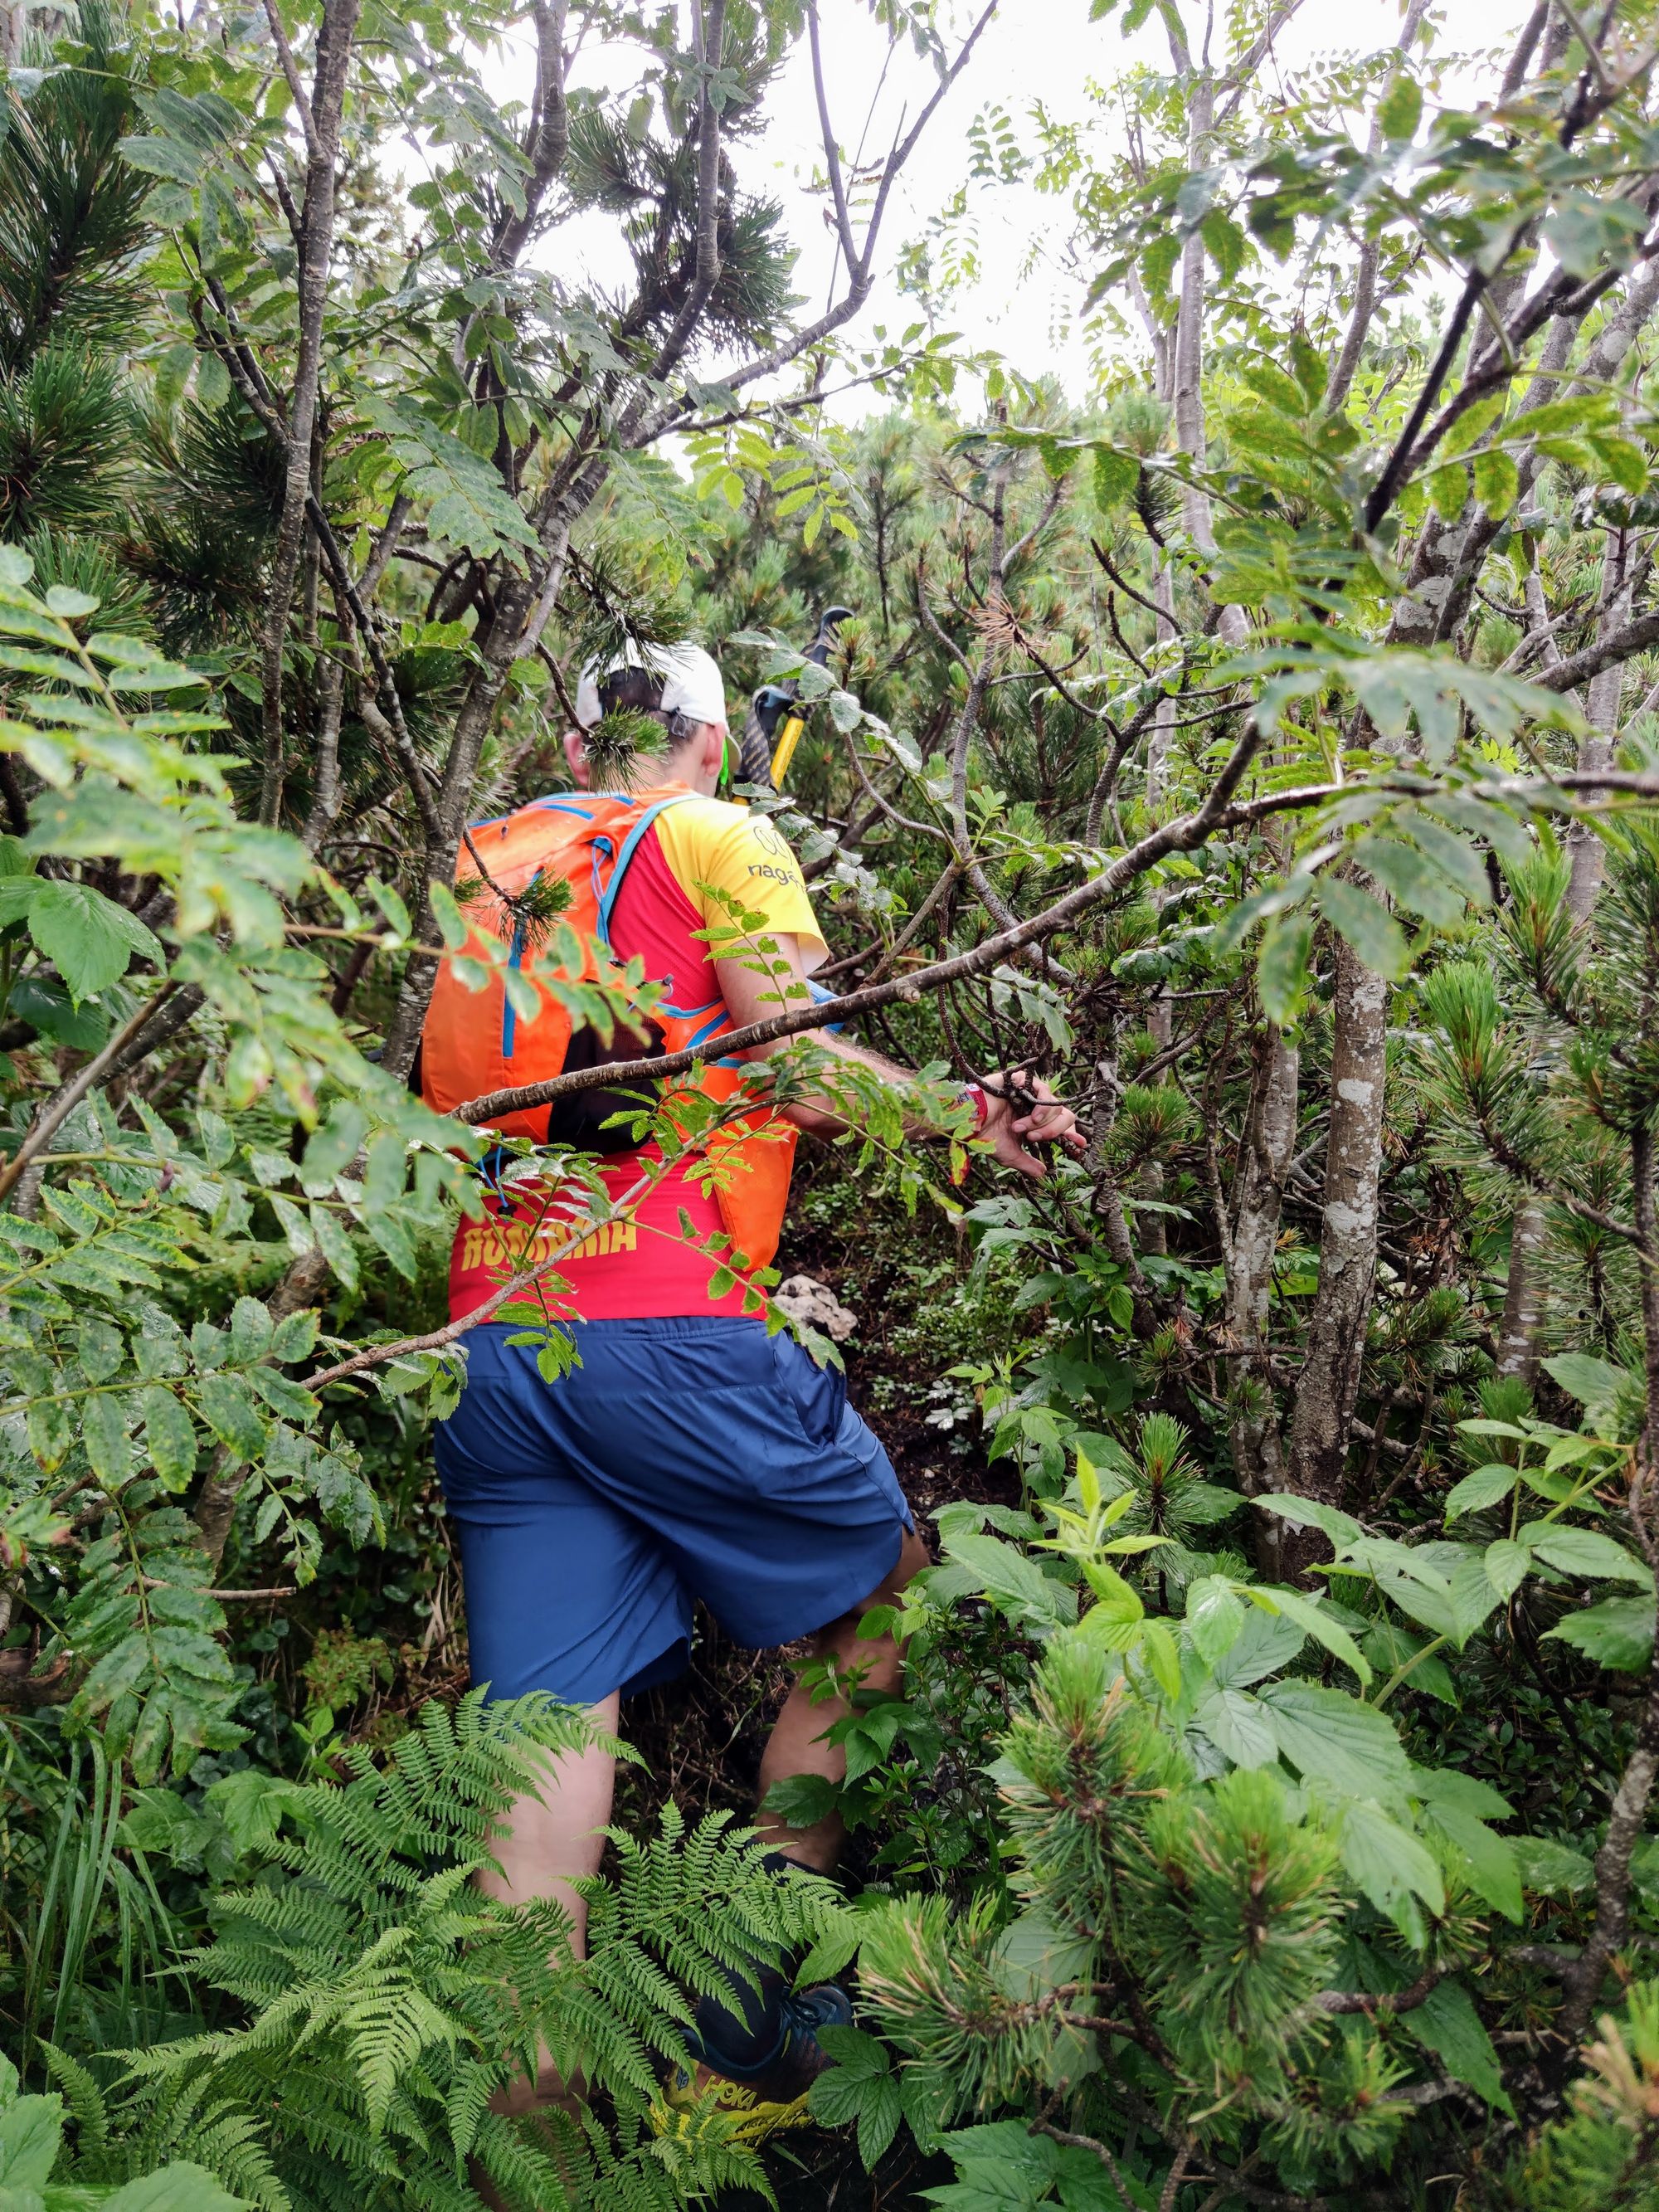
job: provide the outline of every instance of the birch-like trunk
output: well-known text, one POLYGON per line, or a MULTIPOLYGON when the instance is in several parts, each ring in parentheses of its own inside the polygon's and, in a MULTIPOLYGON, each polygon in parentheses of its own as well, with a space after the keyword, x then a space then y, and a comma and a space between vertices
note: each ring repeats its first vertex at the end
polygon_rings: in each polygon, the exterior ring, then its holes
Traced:
POLYGON ((1330 1122, 1327 1149, 1318 1288, 1296 1395, 1287 1470, 1288 1487, 1298 1495, 1340 1504, 1373 1294, 1376 1256, 1389 986, 1360 962, 1345 939, 1337 951, 1330 1122))
POLYGON ((1251 1084, 1239 1156, 1227 1257, 1226 1322, 1232 1411, 1231 1430, 1236 1477, 1244 1495, 1254 1496, 1285 1487, 1283 1455, 1269 1356, 1268 1328, 1273 1267, 1280 1229, 1285 1182, 1296 1150, 1300 1052, 1271 1024, 1264 1024, 1255 1041, 1251 1084))
MULTIPOLYGON (((1534 1388, 1541 1361, 1547 1300, 1545 1255, 1548 1221, 1542 1202, 1528 1196, 1518 1204, 1514 1216, 1504 1309, 1497 1350, 1496 1371, 1534 1388)), ((1583 703, 1588 726, 1578 747, 1577 764, 1582 772, 1604 769, 1610 763, 1616 746, 1622 708, 1625 665, 1619 662, 1593 678, 1583 703)), ((1631 617, 1632 579, 1629 532, 1615 527, 1606 533, 1596 629, 1597 639, 1608 635, 1631 617)), ((1588 823, 1574 823, 1566 840, 1571 866, 1565 903, 1575 924, 1583 928, 1593 913, 1605 867, 1605 846, 1588 823)), ((1549 611, 1535 567, 1527 577, 1526 597, 1529 618, 1534 629, 1544 629, 1549 611)), ((1547 667, 1560 659, 1559 647, 1547 633, 1540 659, 1547 667)), ((1637 303, 1644 313, 1650 300, 1637 303)))

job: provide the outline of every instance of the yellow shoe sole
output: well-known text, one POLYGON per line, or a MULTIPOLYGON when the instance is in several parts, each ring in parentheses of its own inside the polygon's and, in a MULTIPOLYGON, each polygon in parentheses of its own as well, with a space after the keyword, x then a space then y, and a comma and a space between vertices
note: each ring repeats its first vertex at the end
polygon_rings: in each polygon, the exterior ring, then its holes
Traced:
POLYGON ((716 2114, 726 2123, 720 2131, 725 2139, 754 2147, 782 2131, 813 2125, 806 2092, 787 2103, 758 2099, 752 2091, 708 2069, 678 2067, 650 2112, 650 2124, 656 2136, 687 2142, 696 2139, 699 2121, 716 2114))

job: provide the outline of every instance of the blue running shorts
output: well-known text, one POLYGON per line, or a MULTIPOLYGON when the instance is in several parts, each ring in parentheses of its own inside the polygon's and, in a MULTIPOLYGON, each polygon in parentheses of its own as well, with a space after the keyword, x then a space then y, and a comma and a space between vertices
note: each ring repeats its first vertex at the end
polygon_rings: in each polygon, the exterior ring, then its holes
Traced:
POLYGON ((500 1699, 538 1689, 579 1705, 646 1688, 685 1664, 695 1598, 704 1600, 724 1631, 743 1645, 764 1649, 792 1641, 845 1614, 877 1588, 894 1565, 912 1518, 884 1447, 847 1401, 844 1375, 817 1364, 789 1334, 768 1335, 761 1321, 730 1316, 593 1320, 574 1328, 581 1364, 550 1385, 538 1376, 533 1346, 510 1346, 513 1328, 485 1324, 468 1334, 468 1378, 458 1408, 436 1429, 435 1457, 460 1548, 472 1679, 500 1699))

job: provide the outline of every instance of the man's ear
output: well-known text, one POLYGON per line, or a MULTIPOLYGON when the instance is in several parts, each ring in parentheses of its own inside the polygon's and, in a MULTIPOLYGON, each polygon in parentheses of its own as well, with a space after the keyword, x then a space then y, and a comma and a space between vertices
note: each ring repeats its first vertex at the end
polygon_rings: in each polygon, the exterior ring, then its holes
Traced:
POLYGON ((712 779, 711 788, 718 789, 720 776, 724 762, 727 735, 726 725, 721 723, 703 724, 703 769, 705 775, 712 779))
POLYGON ((562 744, 567 761, 577 787, 585 789, 589 786, 589 770, 586 751, 581 730, 574 727, 566 729, 562 737, 562 744))

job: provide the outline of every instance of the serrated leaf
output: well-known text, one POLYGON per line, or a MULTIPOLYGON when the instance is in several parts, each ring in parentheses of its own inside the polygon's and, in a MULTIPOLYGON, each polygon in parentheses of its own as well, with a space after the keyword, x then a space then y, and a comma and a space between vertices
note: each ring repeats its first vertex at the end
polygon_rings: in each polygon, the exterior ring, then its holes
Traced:
POLYGON ((1400 2015, 1402 2027, 1425 2048, 1432 2052, 1450 2076, 1469 2087, 1492 2107, 1512 2117, 1513 2108, 1504 2088, 1501 2067, 1489 2035, 1466 1988, 1458 1980, 1449 1978, 1437 1984, 1422 2004, 1400 2015))
POLYGON ((1595 1664, 1616 1672, 1644 1673, 1651 1662, 1656 1632, 1656 1601, 1652 1596, 1618 1596, 1577 1611, 1545 1632, 1545 1640, 1560 1640, 1578 1650, 1595 1664))
POLYGON ((1409 948, 1404 933, 1376 897, 1339 878, 1328 875, 1321 877, 1315 890, 1316 901, 1331 925, 1348 943, 1359 961, 1371 971, 1395 982, 1403 979, 1410 967, 1409 948))
POLYGON ((1103 514, 1109 514, 1133 497, 1139 481, 1140 464, 1137 455, 1115 447, 1102 446, 1096 448, 1093 464, 1093 489, 1096 504, 1103 514))
POLYGON ((1414 137, 1420 122, 1423 106, 1422 91, 1413 78, 1401 70, 1392 78, 1376 110, 1376 123, 1384 138, 1394 143, 1405 143, 1414 137))
POLYGON ((1253 1602, 1286 1616, 1351 1668, 1363 1686, 1370 1684, 1372 1671, 1352 1637, 1315 1601, 1294 1589, 1276 1586, 1270 1588, 1253 1588, 1249 1593, 1253 1602))
POLYGON ((132 1454, 124 1396, 100 1391, 84 1399, 80 1408, 82 1439, 92 1470, 107 1487, 116 1488, 126 1481, 132 1472, 132 1454))
POLYGON ((73 1000, 78 1004, 106 990, 123 975, 135 956, 162 964, 162 949, 152 932, 134 915, 87 884, 53 878, 29 878, 28 927, 31 938, 45 957, 52 962, 73 1000))
POLYGON ((1468 1882, 1486 1902, 1518 1925, 1524 1915, 1524 1899, 1513 1843, 1492 1832, 1480 1819, 1460 1807, 1443 1803, 1426 1808, 1425 1817, 1454 1847, 1461 1859, 1468 1882))
POLYGON ((1425 479, 1425 487, 1431 503, 1438 515, 1446 521, 1456 521, 1468 501, 1470 486, 1468 468, 1461 461, 1453 461, 1435 469, 1425 479))
POLYGON ((1377 1910, 1395 1918, 1409 1896, 1415 1896, 1437 1917, 1444 1912, 1444 1881, 1433 1856, 1414 1835, 1389 1817, 1373 1802, 1348 1804, 1343 1814, 1341 1829, 1342 1861, 1347 1873, 1377 1910))
POLYGON ((1237 1765, 1252 1768, 1274 1764, 1279 1757, 1279 1738, 1254 1697, 1241 1690, 1218 1687, 1206 1692, 1196 1703, 1194 1722, 1220 1753, 1237 1765))
POLYGON ((1595 1531, 1543 1522, 1527 1523, 1519 1532, 1517 1543, 1561 1571, 1572 1575, 1630 1583, 1650 1589, 1653 1579, 1651 1570, 1612 1538, 1595 1531))
POLYGON ((264 1449, 269 1429, 246 1384, 240 1378, 223 1374, 204 1376, 198 1384, 198 1397, 202 1416, 216 1437, 243 1462, 257 1461, 264 1449))
POLYGON ((1485 1510, 1512 1492, 1519 1478, 1516 1468, 1492 1462, 1479 1468, 1456 1484, 1445 1499, 1445 1518, 1448 1523, 1467 1513, 1485 1510))
POLYGON ((194 1475, 198 1455, 197 1431, 187 1411, 172 1391, 155 1383, 140 1392, 137 1404, 144 1419, 146 1449, 155 1472, 165 1488, 176 1492, 184 1489, 194 1475))
POLYGON ((1487 1547, 1482 1559, 1487 1580, 1500 1601, 1507 1601, 1522 1584, 1532 1566, 1532 1555, 1525 1545, 1503 1538, 1487 1547))
POLYGON ((1496 520, 1506 516, 1513 507, 1519 492, 1519 471, 1513 456, 1500 448, 1492 448, 1476 454, 1474 460, 1474 486, 1476 497, 1488 515, 1496 520))
POLYGON ((1440 927, 1451 927, 1462 921, 1465 902, 1438 868, 1413 848, 1394 837, 1378 834, 1364 837, 1355 848, 1355 859, 1400 904, 1440 927))
POLYGON ((1182 1693, 1182 1673, 1178 1647, 1171 1630, 1162 1620, 1147 1619, 1143 1625, 1139 1646, 1158 1686, 1172 1705, 1179 1703, 1182 1693))
POLYGON ((1192 1583, 1187 1593, 1185 1626, 1196 1654, 1207 1665, 1212 1665, 1231 1649, 1244 1623, 1245 1606, 1225 1577, 1204 1577, 1192 1583))
POLYGON ((1345 1692, 1312 1682, 1293 1680, 1266 1684, 1257 1693, 1258 1701, 1268 1716, 1284 1755, 1310 1785, 1358 1797, 1387 1797, 1402 1793, 1408 1778, 1408 1762, 1389 1718, 1345 1692))
POLYGON ((63 2143, 63 2100, 55 2094, 17 2096, 0 2110, 0 2192, 40 2191, 46 2186, 63 2143))
POLYGON ((1263 930, 1258 951, 1257 987, 1264 1013, 1279 1030, 1288 1029, 1299 1016, 1306 994, 1313 931, 1312 921, 1303 909, 1270 915, 1263 930))

